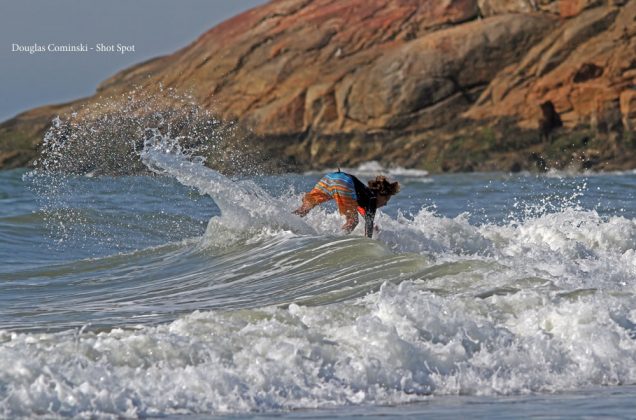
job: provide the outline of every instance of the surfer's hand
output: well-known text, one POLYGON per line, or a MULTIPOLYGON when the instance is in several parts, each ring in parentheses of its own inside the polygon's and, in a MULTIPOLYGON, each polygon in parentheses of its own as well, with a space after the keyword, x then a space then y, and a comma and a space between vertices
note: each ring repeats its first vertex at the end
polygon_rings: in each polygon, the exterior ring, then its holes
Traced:
POLYGON ((342 226, 342 229, 348 234, 352 232, 354 230, 358 223, 358 220, 356 219, 348 219, 346 223, 342 226))
POLYGON ((309 211, 309 209, 306 209, 302 207, 299 208, 293 211, 293 214, 295 214, 301 217, 303 217, 307 215, 309 211))

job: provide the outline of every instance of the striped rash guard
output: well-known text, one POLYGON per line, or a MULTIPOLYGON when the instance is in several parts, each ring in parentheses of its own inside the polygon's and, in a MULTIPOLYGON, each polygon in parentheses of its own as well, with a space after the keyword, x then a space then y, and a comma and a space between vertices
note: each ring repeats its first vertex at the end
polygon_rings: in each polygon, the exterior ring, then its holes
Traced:
POLYGON ((341 214, 345 215, 347 219, 347 225, 356 226, 358 219, 358 212, 365 218, 365 233, 367 237, 371 238, 373 233, 374 220, 377 207, 377 201, 375 193, 354 176, 340 171, 326 174, 304 198, 314 205, 315 205, 334 199, 341 214))

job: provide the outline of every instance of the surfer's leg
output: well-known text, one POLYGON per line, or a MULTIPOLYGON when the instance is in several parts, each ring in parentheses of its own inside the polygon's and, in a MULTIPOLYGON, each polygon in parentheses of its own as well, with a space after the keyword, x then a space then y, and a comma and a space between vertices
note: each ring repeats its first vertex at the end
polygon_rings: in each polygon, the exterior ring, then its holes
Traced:
POLYGON ((346 219, 346 223, 341 227, 346 233, 350 233, 355 228, 358 223, 358 219, 357 208, 358 208, 357 195, 355 191, 355 186, 352 179, 347 175, 338 173, 336 178, 332 180, 332 194, 333 198, 336 202, 340 214, 344 215, 346 219))
POLYGON ((321 190, 317 188, 313 188, 310 192, 306 193, 303 199, 301 207, 300 207, 293 212, 302 217, 304 216, 312 209, 316 206, 324 202, 328 201, 332 199, 332 197, 321 190))
POLYGON ((333 197, 337 204, 338 209, 340 214, 344 215, 346 219, 346 223, 341 227, 346 233, 350 233, 354 229, 358 223, 358 219, 357 210, 358 205, 357 200, 352 197, 351 195, 345 192, 339 191, 335 193, 333 197))

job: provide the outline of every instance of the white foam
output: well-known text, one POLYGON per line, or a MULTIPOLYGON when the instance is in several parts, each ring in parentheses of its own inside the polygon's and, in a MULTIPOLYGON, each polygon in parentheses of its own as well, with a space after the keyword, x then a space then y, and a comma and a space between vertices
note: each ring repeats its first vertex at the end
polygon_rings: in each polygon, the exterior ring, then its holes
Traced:
POLYGON ((4 332, 0 334, 0 382, 3 386, 0 413, 3 417, 43 415, 88 416, 142 416, 195 413, 227 413, 280 410, 366 403, 392 404, 424 399, 431 394, 506 395, 542 391, 563 391, 590 385, 612 385, 636 383, 636 344, 624 322, 634 322, 633 298, 629 303, 608 295, 590 295, 573 301, 531 290, 483 299, 466 296, 443 297, 425 290, 415 282, 403 282, 399 285, 385 284, 379 291, 357 301, 314 307, 291 306, 287 309, 267 308, 253 311, 195 312, 166 325, 100 333, 19 334, 4 332))
MULTIPOLYGON (((339 170, 359 176, 364 177, 374 177, 378 175, 385 175, 393 177, 399 176, 408 178, 415 181, 418 181, 429 176, 429 172, 425 170, 399 167, 387 167, 383 166, 377 161, 369 161, 360 164, 356 167, 348 168, 349 167, 337 168, 329 168, 319 172, 315 171, 306 172, 305 174, 320 174, 339 170)), ((425 181, 431 181, 429 178, 425 181)))

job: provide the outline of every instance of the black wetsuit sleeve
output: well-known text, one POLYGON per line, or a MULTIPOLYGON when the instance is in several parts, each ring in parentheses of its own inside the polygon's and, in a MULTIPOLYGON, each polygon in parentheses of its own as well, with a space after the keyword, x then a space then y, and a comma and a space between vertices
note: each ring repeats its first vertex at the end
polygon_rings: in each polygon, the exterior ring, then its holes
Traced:
POLYGON ((375 211, 368 211, 365 215, 365 233, 368 238, 372 238, 374 225, 375 211))
POLYGON ((374 193, 357 178, 353 175, 347 174, 352 178, 356 191, 358 205, 364 209, 365 227, 365 235, 370 238, 372 237, 373 233, 375 215, 377 207, 377 201, 374 193))

